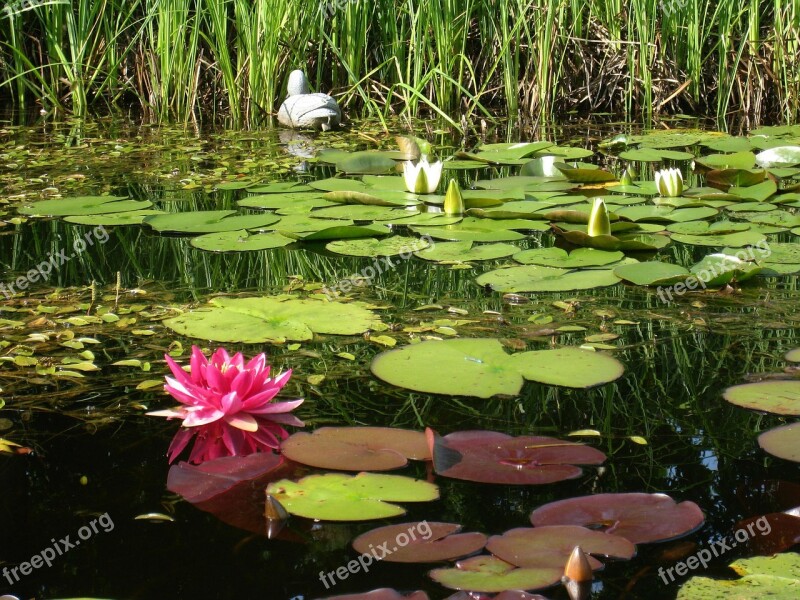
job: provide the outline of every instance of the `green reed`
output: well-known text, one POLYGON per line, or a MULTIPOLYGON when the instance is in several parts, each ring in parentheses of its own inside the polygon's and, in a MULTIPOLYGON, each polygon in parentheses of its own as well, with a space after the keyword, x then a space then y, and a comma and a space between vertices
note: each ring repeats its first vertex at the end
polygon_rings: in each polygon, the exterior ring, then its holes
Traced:
POLYGON ((457 124, 498 110, 538 120, 574 110, 615 112, 630 119, 671 110, 725 116, 735 111, 759 119, 794 119, 800 112, 799 44, 800 10, 796 1, 764 0, 702 2, 698 0, 440 0, 161 0, 50 0, 37 4, 11 0, 0 12, 0 88, 19 108, 34 102, 84 116, 99 103, 138 105, 156 120, 197 121, 224 115, 240 125, 256 125, 275 113, 285 93, 286 76, 294 68, 305 68, 315 90, 334 92, 350 114, 423 116, 432 113, 457 124))

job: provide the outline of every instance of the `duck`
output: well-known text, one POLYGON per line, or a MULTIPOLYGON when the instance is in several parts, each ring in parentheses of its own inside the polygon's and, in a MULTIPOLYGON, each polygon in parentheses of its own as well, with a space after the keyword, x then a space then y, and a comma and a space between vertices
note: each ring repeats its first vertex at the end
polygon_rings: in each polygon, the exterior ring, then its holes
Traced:
POLYGON ((277 117, 279 122, 285 127, 294 128, 312 128, 327 131, 339 125, 341 121, 341 111, 335 99, 325 93, 311 93, 305 73, 301 70, 294 70, 289 74, 288 89, 288 96, 279 109, 277 117))

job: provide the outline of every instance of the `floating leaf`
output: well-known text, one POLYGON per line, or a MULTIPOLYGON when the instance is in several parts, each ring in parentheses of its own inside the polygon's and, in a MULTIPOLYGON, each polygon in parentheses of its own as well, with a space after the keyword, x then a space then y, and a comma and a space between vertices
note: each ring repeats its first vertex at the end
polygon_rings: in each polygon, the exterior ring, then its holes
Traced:
POLYGON ((475 281, 482 286, 490 286, 493 290, 501 292, 516 292, 563 291, 591 289, 618 284, 619 279, 611 269, 597 269, 575 270, 561 269, 536 265, 525 266, 504 268, 487 272, 478 277, 475 281))
POLYGON ((755 598, 795 599, 800 591, 800 553, 785 553, 770 557, 753 557, 736 560, 729 566, 742 577, 734 580, 727 579, 717 580, 700 576, 695 576, 688 580, 678 591, 677 600, 747 600, 755 598))
POLYGON ((430 483, 402 476, 368 473, 360 473, 355 476, 336 474, 311 475, 296 481, 285 480, 271 483, 266 490, 291 514, 312 519, 339 521, 358 521, 398 516, 406 513, 403 508, 389 502, 421 502, 435 500, 439 497, 438 487, 430 483))
POLYGON ((759 436, 758 440, 760 447, 770 454, 786 460, 800 463, 800 423, 794 423, 784 426, 778 427, 763 433, 759 436))
POLYGON ((525 379, 553 385, 582 388, 613 381, 622 375, 624 368, 617 360, 607 355, 570 348, 524 352, 509 356, 497 339, 452 339, 443 341, 432 340, 381 353, 372 360, 371 369, 376 376, 393 385, 424 392, 487 398, 497 394, 516 395, 521 389, 525 379))
POLYGON ((353 335, 362 333, 374 327, 380 322, 378 317, 359 302, 339 303, 314 298, 302 299, 285 296, 273 297, 231 298, 213 298, 207 306, 164 321, 166 326, 180 334, 195 338, 224 342, 259 343, 269 341, 295 340, 300 341, 312 339, 314 333, 353 335))
POLYGON ((70 197, 48 200, 43 200, 20 206, 16 209, 21 215, 38 216, 50 216, 59 217, 75 215, 95 215, 124 212, 146 209, 153 205, 149 200, 136 201, 124 196, 86 196, 84 197, 70 197))
POLYGON ((583 470, 573 465, 602 464, 607 457, 600 451, 585 445, 541 436, 528 436, 512 437, 491 431, 465 431, 450 434, 442 438, 434 437, 433 461, 436 472, 446 477, 486 483, 524 485, 546 484, 579 477, 583 470))
POLYGON ((431 457, 423 432, 392 428, 374 427, 325 427, 316 430, 312 433, 299 432, 294 434, 282 443, 281 451, 287 458, 303 464, 325 469, 360 471, 391 470, 405 466, 408 458, 419 460, 427 460, 431 457))
POLYGON ((513 259, 522 264, 529 264, 568 269, 593 266, 601 266, 611 264, 624 259, 624 253, 606 251, 590 248, 578 248, 569 253, 563 249, 553 247, 549 248, 538 248, 527 250, 514 254, 513 259))
POLYGON ((190 243, 194 247, 203 250, 217 252, 234 252, 255 251, 283 247, 295 241, 276 232, 251 234, 244 230, 235 230, 226 232, 206 234, 192 239, 190 243))
POLYGON ((738 385, 727 388, 723 393, 723 397, 729 402, 745 408, 784 415, 800 415, 800 381, 788 380, 768 380, 759 382, 738 385))
POLYGON ((678 503, 665 494, 627 493, 607 493, 566 499, 549 503, 533 511, 530 517, 534 526, 555 525, 578 525, 623 537, 636 544, 670 540, 686 535, 699 527, 704 522, 704 515, 698 506, 690 500, 678 503))
POLYGON ((270 225, 278 221, 279 217, 270 214, 248 215, 241 215, 232 210, 215 210, 213 211, 198 211, 164 214, 151 216, 144 219, 144 223, 158 232, 193 234, 222 232, 256 228, 270 225))
POLYGON ((459 263, 472 261, 493 260, 510 256, 518 252, 520 248, 510 244, 500 243, 475 245, 470 241, 461 242, 440 242, 414 254, 420 258, 431 261, 459 263))
POLYGON ((383 560, 388 562, 417 563, 436 562, 455 559, 475 553, 483 549, 487 541, 487 536, 479 532, 461 533, 462 525, 447 523, 423 521, 390 525, 372 530, 358 536, 352 543, 354 550, 364 555, 369 554, 373 548, 385 548, 391 551, 383 556, 383 560), (401 538, 407 540, 404 545, 398 545, 401 538))
POLYGON ((644 286, 665 285, 670 285, 685 280, 691 273, 686 269, 678 265, 657 261, 648 261, 618 266, 614 270, 614 274, 618 277, 635 284, 644 286))
POLYGON ((326 249, 335 253, 350 256, 373 257, 386 257, 411 254, 429 247, 430 243, 423 239, 400 236, 394 236, 381 240, 371 239, 343 240, 331 242, 326 245, 326 249))
POLYGON ((563 566, 546 568, 517 568, 513 565, 494 556, 478 556, 457 562, 455 568, 442 568, 432 570, 429 575, 432 579, 447 588, 477 592, 501 592, 507 590, 532 590, 544 588, 559 582, 563 573, 563 566))
MULTIPOLYGON (((487 550, 496 556, 518 567, 540 567, 564 568, 575 546, 579 546, 587 554, 601 555, 626 560, 632 558, 636 552, 635 545, 623 537, 572 525, 555 525, 530 528, 518 528, 509 530, 499 536, 492 536, 488 541, 487 550)), ((603 564, 592 557, 588 557, 590 566, 594 569, 602 568, 603 564)))

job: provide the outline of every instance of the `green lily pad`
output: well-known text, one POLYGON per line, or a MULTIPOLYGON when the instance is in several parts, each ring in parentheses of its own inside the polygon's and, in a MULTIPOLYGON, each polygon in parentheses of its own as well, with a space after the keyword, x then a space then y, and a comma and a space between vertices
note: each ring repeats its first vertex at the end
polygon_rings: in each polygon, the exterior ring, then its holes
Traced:
POLYGON ((376 224, 371 225, 336 225, 310 232, 298 232, 281 230, 286 236, 305 241, 323 241, 344 239, 367 238, 388 235, 392 232, 386 225, 376 224))
POLYGON ((590 236, 583 230, 566 231, 554 225, 552 227, 555 233, 573 245, 609 251, 654 251, 664 247, 670 243, 670 238, 663 235, 624 233, 618 236, 607 235, 590 236))
POLYGON ((739 197, 747 200, 763 202, 767 200, 777 192, 777 185, 772 179, 768 179, 758 184, 746 187, 732 187, 728 189, 728 193, 733 194, 739 197))
POLYGON ((518 262, 525 265, 536 265, 568 269, 595 266, 602 266, 612 264, 624 259, 624 253, 607 251, 590 248, 578 248, 569 253, 563 249, 552 247, 550 248, 538 248, 527 250, 514 254, 513 259, 518 262))
POLYGON ((355 221, 386 221, 416 215, 420 211, 413 209, 401 209, 384 206, 356 205, 346 204, 315 210, 310 214, 316 218, 343 219, 349 219, 355 221))
POLYGON ((649 261, 619 266, 614 269, 614 274, 618 277, 635 284, 644 286, 663 285, 670 285, 685 280, 691 273, 685 268, 674 264, 657 261, 649 261))
POLYGON ((697 158, 695 162, 711 169, 752 169, 756 163, 756 155, 749 151, 726 154, 713 154, 697 158))
POLYGON ((220 342, 255 343, 290 340, 302 341, 312 339, 314 333, 323 334, 357 335, 379 325, 379 317, 366 308, 365 304, 359 302, 339 303, 315 298, 301 299, 289 296, 232 298, 214 298, 204 307, 164 321, 165 325, 177 333, 195 338, 220 342))
POLYGON ((438 487, 432 483, 401 476, 370 473, 360 473, 354 476, 330 473, 305 477, 297 481, 282 480, 268 484, 267 492, 285 508, 288 513, 311 519, 338 521, 361 521, 399 516, 406 513, 405 509, 390 502, 422 502, 436 500, 439 496, 438 487))
POLYGON ((783 553, 768 557, 755 557, 738 559, 729 566, 742 577, 738 579, 723 579, 719 580, 701 576, 691 577, 678 591, 677 600, 749 600, 755 598, 767 598, 791 600, 797 598, 800 594, 800 553, 783 553))
POLYGON ((591 166, 594 168, 582 167, 575 167, 565 163, 555 163, 554 165, 570 182, 581 183, 603 183, 617 180, 615 175, 607 171, 591 166))
POLYGON ((510 256, 518 252, 520 248, 510 244, 500 243, 475 245, 470 241, 462 242, 440 242, 414 254, 418 257, 429 261, 460 263, 474 261, 493 260, 510 256))
POLYGON ((618 157, 630 161, 653 162, 660 162, 664 160, 690 160, 694 158, 694 155, 688 152, 677 151, 647 147, 637 149, 622 152, 618 157))
POLYGON ((523 239, 524 235, 512 230, 512 227, 521 225, 532 230, 544 230, 549 227, 548 223, 533 221, 505 220, 477 219, 472 217, 467 217, 457 224, 440 227, 412 226, 411 229, 416 233, 429 236, 435 239, 454 241, 495 242, 512 241, 523 239))
POLYGON ((153 204, 149 200, 135 201, 123 196, 87 196, 83 197, 68 197, 64 198, 38 201, 24 204, 16 209, 22 215, 45 217, 49 216, 54 217, 107 214, 141 210, 149 208, 153 204))
POLYGON ((91 226, 124 226, 141 224, 145 218, 152 215, 165 214, 163 211, 151 209, 144 209, 118 213, 89 215, 79 215, 67 216, 64 220, 70 223, 91 226))
POLYGON ((349 174, 383 174, 392 171, 396 166, 395 160, 382 151, 370 150, 351 153, 335 162, 337 170, 349 174))
POLYGON ((675 241, 690 245, 717 247, 721 246, 740 247, 759 244, 765 241, 765 237, 761 233, 750 231, 746 231, 720 235, 702 235, 674 234, 670 237, 675 241))
POLYGON ((144 222, 157 232, 166 233, 179 233, 188 234, 213 233, 263 227, 277 222, 280 217, 270 214, 241 215, 232 210, 218 210, 214 211, 200 211, 162 214, 144 218, 144 222))
POLYGON ((329 178, 327 179, 310 182, 308 185, 314 189, 327 192, 338 191, 358 191, 369 194, 372 188, 360 180, 348 178, 329 178))
POLYGON ((307 192, 313 189, 310 186, 296 182, 273 182, 271 183, 261 184, 247 188, 248 192, 262 194, 275 194, 292 193, 307 192))
POLYGON ((725 285, 734 281, 741 283, 761 273, 763 268, 755 264, 742 260, 735 256, 719 253, 706 256, 702 260, 691 267, 692 274, 709 287, 716 287, 725 285))
POLYGON ((727 221, 719 221, 712 223, 704 221, 689 221, 691 222, 675 223, 671 224, 666 228, 668 232, 692 235, 723 235, 751 230, 750 224, 727 221))
POLYGON ((723 397, 729 402, 742 407, 782 415, 800 415, 800 381, 788 380, 769 380, 738 385, 727 388, 723 393, 723 397))
POLYGON ((450 339, 442 341, 432 340, 383 352, 372 359, 371 370, 376 376, 392 385, 423 392, 488 398, 497 394, 515 395, 520 392, 525 379, 547 384, 579 388, 585 388, 615 380, 623 374, 625 368, 615 358, 604 354, 567 347, 554 350, 530 351, 508 356, 497 339, 450 339))
POLYGON ((334 206, 332 202, 325 200, 319 192, 302 192, 304 193, 284 194, 279 193, 251 196, 238 200, 237 203, 240 207, 264 209, 277 209, 290 210, 294 209, 295 212, 307 212, 313 208, 334 206))
POLYGON ((399 236, 394 236, 381 240, 371 238, 363 239, 334 241, 327 244, 326 249, 335 253, 350 256, 372 257, 405 255, 422 250, 430 246, 429 240, 399 236))
POLYGON ((759 446, 770 454, 777 457, 787 460, 800 463, 800 422, 798 422, 772 429, 761 434, 758 439, 759 446))
POLYGON ((251 234, 244 230, 233 231, 207 234, 194 238, 190 242, 192 246, 202 250, 217 252, 231 252, 254 251, 283 247, 295 241, 275 232, 251 234))
POLYGON ((317 232, 335 227, 349 227, 354 225, 353 221, 349 220, 316 219, 307 213, 305 214, 294 214, 282 216, 279 221, 263 228, 265 229, 279 232, 292 233, 306 233, 317 232))
POLYGON ((333 202, 341 204, 354 204, 395 207, 400 206, 412 206, 420 204, 421 200, 419 196, 402 191, 376 190, 370 193, 366 193, 358 191, 340 191, 328 192, 323 195, 324 199, 333 202))
POLYGON ((482 286, 490 286, 493 290, 504 293, 581 290, 605 287, 619 283, 619 279, 611 269, 570 270, 536 265, 503 268, 487 272, 479 276, 475 282, 482 286))
POLYGON ((531 568, 517 568, 513 565, 493 556, 478 556, 457 562, 455 568, 441 568, 430 571, 429 576, 441 585, 450 589, 463 590, 475 592, 502 592, 508 590, 535 590, 551 586, 559 582, 563 573, 563 566, 555 567, 531 568))
POLYGON ((764 263, 800 263, 800 244, 796 243, 786 243, 774 242, 769 244, 768 251, 763 251, 761 257, 757 260, 764 263))

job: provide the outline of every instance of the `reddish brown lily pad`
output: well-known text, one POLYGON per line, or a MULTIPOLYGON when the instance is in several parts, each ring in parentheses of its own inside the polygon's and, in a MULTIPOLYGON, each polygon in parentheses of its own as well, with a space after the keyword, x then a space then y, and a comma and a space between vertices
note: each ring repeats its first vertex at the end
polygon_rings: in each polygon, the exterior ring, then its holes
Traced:
MULTIPOLYGON (((572 525, 532 527, 511 529, 500 536, 492 536, 488 541, 487 550, 496 556, 519 567, 550 567, 563 569, 575 546, 580 546, 585 553, 612 557, 622 559, 630 559, 635 555, 636 547, 627 539, 619 536, 572 525)), ((594 570, 602 568, 603 564, 593 557, 588 556, 589 563, 594 570)))
POLYGON ((679 538, 697 529, 704 521, 704 516, 700 508, 692 501, 677 503, 670 497, 664 494, 628 493, 609 493, 565 499, 547 504, 533 511, 529 518, 534 526, 557 525, 578 525, 626 538, 635 544, 657 542, 679 538))
POLYGON ((330 596, 319 600, 429 600, 429 596, 425 592, 419 591, 413 592, 408 595, 404 595, 392 589, 386 588, 382 588, 363 593, 330 596))
POLYGON ((800 510, 796 509, 787 512, 771 513, 739 521, 734 528, 734 539, 740 530, 746 533, 745 545, 749 554, 755 554, 769 556, 788 550, 800 542, 800 515, 800 510))
POLYGON ((783 459, 795 462, 800 462, 800 422, 799 422, 775 428, 759 435, 758 440, 760 447, 770 454, 783 459))
POLYGON ((300 463, 326 469, 358 471, 380 471, 401 468, 407 464, 407 459, 428 460, 430 456, 424 433, 416 431, 379 427, 323 427, 311 433, 299 432, 291 436, 281 444, 281 451, 287 458, 300 463))
POLYGON ((517 568, 513 565, 494 556, 482 555, 457 562, 455 568, 445 568, 435 569, 429 572, 429 576, 435 581, 447 588, 477 592, 501 592, 509 590, 533 590, 545 588, 560 582, 563 572, 563 565, 558 568, 547 567, 543 568, 517 568))
POLYGON ((581 444, 540 436, 529 436, 513 437, 500 433, 488 431, 463 431, 440 437, 433 432, 429 432, 429 442, 433 443, 433 460, 436 473, 448 477, 486 483, 531 485, 550 483, 575 478, 581 475, 582 471, 576 464, 602 464, 607 457, 597 449, 581 444))
POLYGON ((476 594, 459 591, 444 600, 548 600, 546 597, 538 594, 530 594, 526 592, 517 590, 508 590, 495 595, 491 594, 481 593, 476 594))
POLYGON ((416 563, 435 562, 455 559, 473 554, 483 549, 487 541, 487 536, 479 532, 459 533, 462 528, 459 524, 423 521, 391 525, 369 531, 357 537, 352 544, 354 549, 361 554, 383 554, 382 560, 390 562, 416 563))

